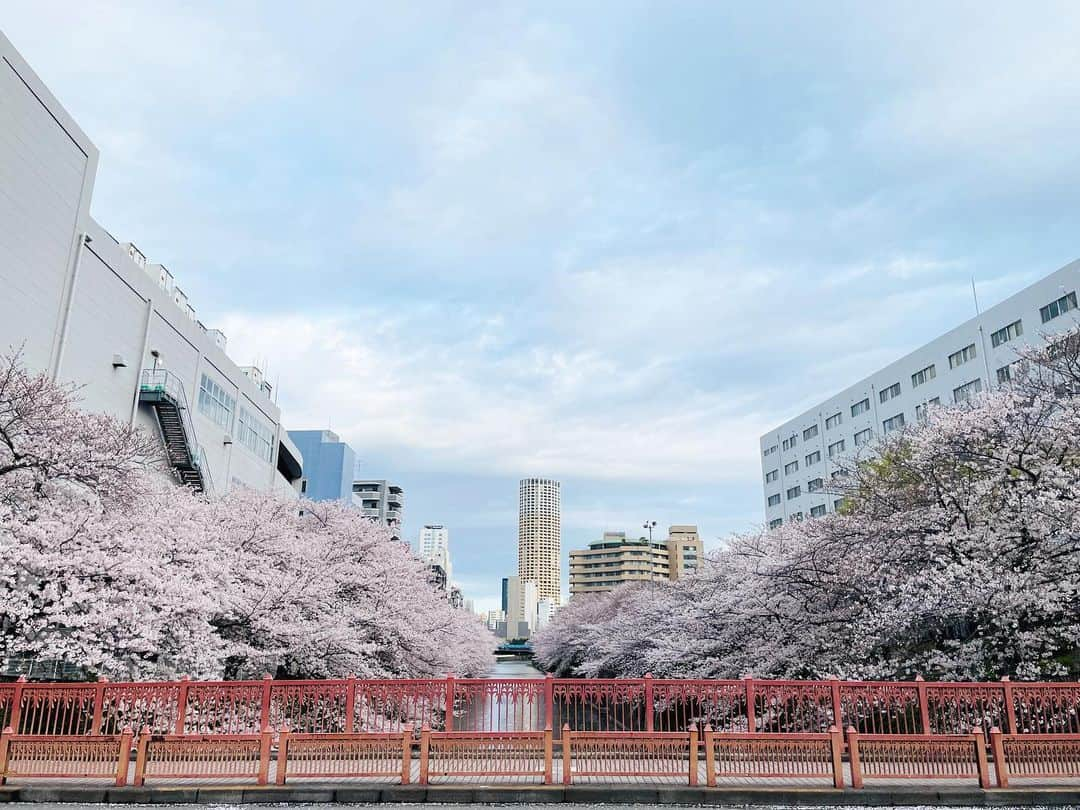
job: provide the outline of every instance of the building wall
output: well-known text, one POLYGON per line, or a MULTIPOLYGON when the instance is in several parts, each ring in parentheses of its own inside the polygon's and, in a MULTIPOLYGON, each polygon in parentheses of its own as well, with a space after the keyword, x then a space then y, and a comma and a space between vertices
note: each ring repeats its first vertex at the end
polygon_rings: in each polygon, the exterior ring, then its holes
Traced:
POLYGON ((1062 297, 1080 290, 1080 261, 1074 261, 943 335, 763 435, 760 441, 766 524, 772 527, 792 518, 799 519, 834 511, 839 500, 826 492, 808 492, 811 483, 820 479, 824 489, 840 464, 858 452, 855 442, 858 432, 876 439, 886 432, 885 421, 902 414, 905 425, 918 421, 916 410, 936 399, 943 405, 954 404, 955 390, 978 379, 983 392, 999 388, 997 372, 1016 360, 1016 350, 1076 325, 1077 309, 1043 323, 1039 309, 1062 297), (995 347, 991 335, 1019 319, 1024 334, 995 347), (974 344, 975 357, 950 369, 949 356, 974 344), (933 364, 936 376, 916 386, 912 376, 933 364), (900 395, 882 400, 883 393, 899 383, 900 395), (845 446, 830 458, 829 448, 842 440, 845 446), (866 400, 870 406, 859 414, 852 409, 866 400), (836 425, 830 419, 837 414, 841 415, 836 425))
POLYGON ((152 409, 137 404, 140 372, 156 365, 174 374, 183 385, 197 442, 204 450, 214 493, 237 485, 286 493, 294 490, 276 471, 281 412, 264 391, 252 383, 219 347, 188 305, 178 306, 173 288, 162 285, 160 267, 140 262, 89 216, 90 196, 98 160, 97 150, 6 40, 0 34, 0 291, 0 352, 20 349, 29 368, 49 371, 57 381, 77 384, 83 405, 160 433, 152 409), (199 381, 204 373, 214 378, 235 400, 231 423, 223 427, 206 417, 198 407, 199 381), (271 438, 268 458, 262 458, 235 439, 236 415, 241 405, 271 438))
POLYGON ((668 552, 669 575, 672 580, 677 579, 683 574, 696 569, 700 566, 704 558, 704 547, 696 526, 692 525, 676 525, 669 527, 668 537, 665 544, 668 552))
POLYGON ((352 503, 352 484, 356 463, 356 454, 349 445, 340 441, 338 435, 328 430, 292 430, 287 433, 300 450, 304 458, 304 496, 312 500, 352 503))
POLYGON ((601 540, 590 545, 588 549, 570 551, 570 585, 571 595, 606 592, 629 582, 665 582, 678 579, 682 575, 697 568, 703 559, 703 545, 695 526, 689 525, 670 526, 668 540, 654 542, 643 539, 628 539, 624 532, 605 532, 601 540))
POLYGON ((557 605, 561 604, 561 521, 560 482, 550 479, 530 478, 519 481, 519 522, 518 577, 523 582, 537 582, 539 598, 549 598, 557 605))

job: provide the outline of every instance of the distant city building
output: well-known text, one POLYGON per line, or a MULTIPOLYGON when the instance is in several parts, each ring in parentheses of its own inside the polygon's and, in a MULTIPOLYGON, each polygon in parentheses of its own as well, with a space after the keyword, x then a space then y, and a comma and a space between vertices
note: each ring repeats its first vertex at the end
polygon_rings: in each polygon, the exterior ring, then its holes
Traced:
POLYGON ((601 540, 590 544, 587 549, 570 551, 570 586, 571 596, 583 593, 607 592, 627 582, 664 582, 677 579, 686 572, 696 569, 704 558, 703 545, 695 526, 689 525, 670 526, 668 539, 664 541, 651 541, 646 538, 627 538, 625 532, 605 532, 601 540))
POLYGON ((841 498, 828 490, 832 476, 865 446, 884 435, 925 418, 928 408, 949 406, 1009 384, 1019 349, 1077 325, 1077 291, 1080 286, 1080 259, 1056 271, 950 331, 763 435, 760 441, 766 524, 772 529, 784 522, 823 515, 836 510, 841 498))
POLYGON ((441 565, 435 564, 429 564, 429 580, 436 589, 442 591, 447 591, 448 579, 446 571, 441 565))
POLYGON ((513 576, 502 579, 503 595, 503 612, 509 632, 516 632, 519 623, 524 620, 522 600, 521 582, 518 576, 513 576))
POLYGON ((421 559, 429 564, 441 566, 446 573, 447 578, 452 578, 452 567, 449 550, 449 535, 448 530, 444 525, 430 524, 422 527, 418 541, 418 551, 421 559))
POLYGON ((501 621, 505 627, 505 616, 501 610, 488 610, 486 616, 486 624, 489 630, 494 632, 498 630, 498 627, 501 621))
POLYGON ((537 601, 534 631, 538 631, 541 629, 553 619, 556 611, 556 606, 552 600, 547 598, 543 598, 537 601))
POLYGON ((352 483, 356 466, 356 454, 348 444, 341 441, 337 434, 329 430, 291 430, 287 433, 303 455, 305 461, 303 478, 301 482, 301 495, 313 501, 337 501, 348 504, 352 502, 352 483))
MULTIPOLYGON (((239 366, 226 355, 227 340, 221 331, 206 327, 166 266, 151 261, 132 242, 120 242, 89 215, 99 158, 99 151, 2 33, 0 38, 0 353, 19 351, 28 370, 45 372, 52 381, 76 384, 81 406, 92 412, 104 413, 158 436, 167 452, 169 476, 179 484, 214 495, 239 487, 296 497, 302 475, 302 456, 281 426, 281 413, 259 368, 239 366)), ((160 230, 177 240, 176 252, 189 235, 162 222, 160 230)))
POLYGON ((470 613, 475 614, 475 603, 473 599, 466 598, 464 601, 464 610, 470 613))
POLYGON ((536 582, 538 598, 549 598, 557 605, 561 604, 561 509, 560 482, 551 479, 537 478, 529 478, 519 481, 519 518, 518 577, 521 582, 536 582))
POLYGON ((464 600, 462 592, 458 586, 451 586, 449 594, 450 605, 455 608, 460 609, 464 607, 464 600))
POLYGON ((403 520, 403 492, 402 488, 383 479, 375 480, 354 480, 352 486, 352 502, 361 509, 364 515, 378 520, 397 532, 403 520))

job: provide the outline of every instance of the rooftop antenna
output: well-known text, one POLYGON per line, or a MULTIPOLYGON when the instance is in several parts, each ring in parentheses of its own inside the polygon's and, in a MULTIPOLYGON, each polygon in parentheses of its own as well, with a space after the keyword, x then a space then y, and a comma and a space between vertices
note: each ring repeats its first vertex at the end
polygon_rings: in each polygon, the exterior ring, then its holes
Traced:
POLYGON ((975 278, 973 275, 971 278, 971 283, 976 315, 977 316, 981 315, 980 311, 977 295, 975 283, 975 278))

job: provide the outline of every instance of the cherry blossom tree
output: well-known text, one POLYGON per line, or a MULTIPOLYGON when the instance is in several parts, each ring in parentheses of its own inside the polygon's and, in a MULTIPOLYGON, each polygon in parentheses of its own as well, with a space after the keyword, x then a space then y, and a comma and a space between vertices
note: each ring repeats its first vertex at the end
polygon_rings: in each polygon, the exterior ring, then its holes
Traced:
POLYGON ((698 575, 662 587, 616 591, 585 608, 571 605, 535 641, 546 667, 586 674, 715 677, 910 677, 918 673, 930 678, 1064 678, 1080 672, 1080 397, 1080 333, 1072 332, 1039 349, 1026 350, 1014 370, 1014 384, 964 404, 932 409, 926 421, 889 436, 846 467, 832 484, 833 497, 844 499, 839 513, 731 538, 698 575))

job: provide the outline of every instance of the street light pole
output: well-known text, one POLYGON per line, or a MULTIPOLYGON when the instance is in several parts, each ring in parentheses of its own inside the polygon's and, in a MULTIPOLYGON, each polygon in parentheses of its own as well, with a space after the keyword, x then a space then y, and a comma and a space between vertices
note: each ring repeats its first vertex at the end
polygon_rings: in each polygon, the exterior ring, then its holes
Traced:
POLYGON ((653 528, 657 525, 657 521, 653 520, 651 521, 647 521, 643 524, 643 528, 647 529, 649 534, 649 541, 651 545, 652 539, 653 528))

